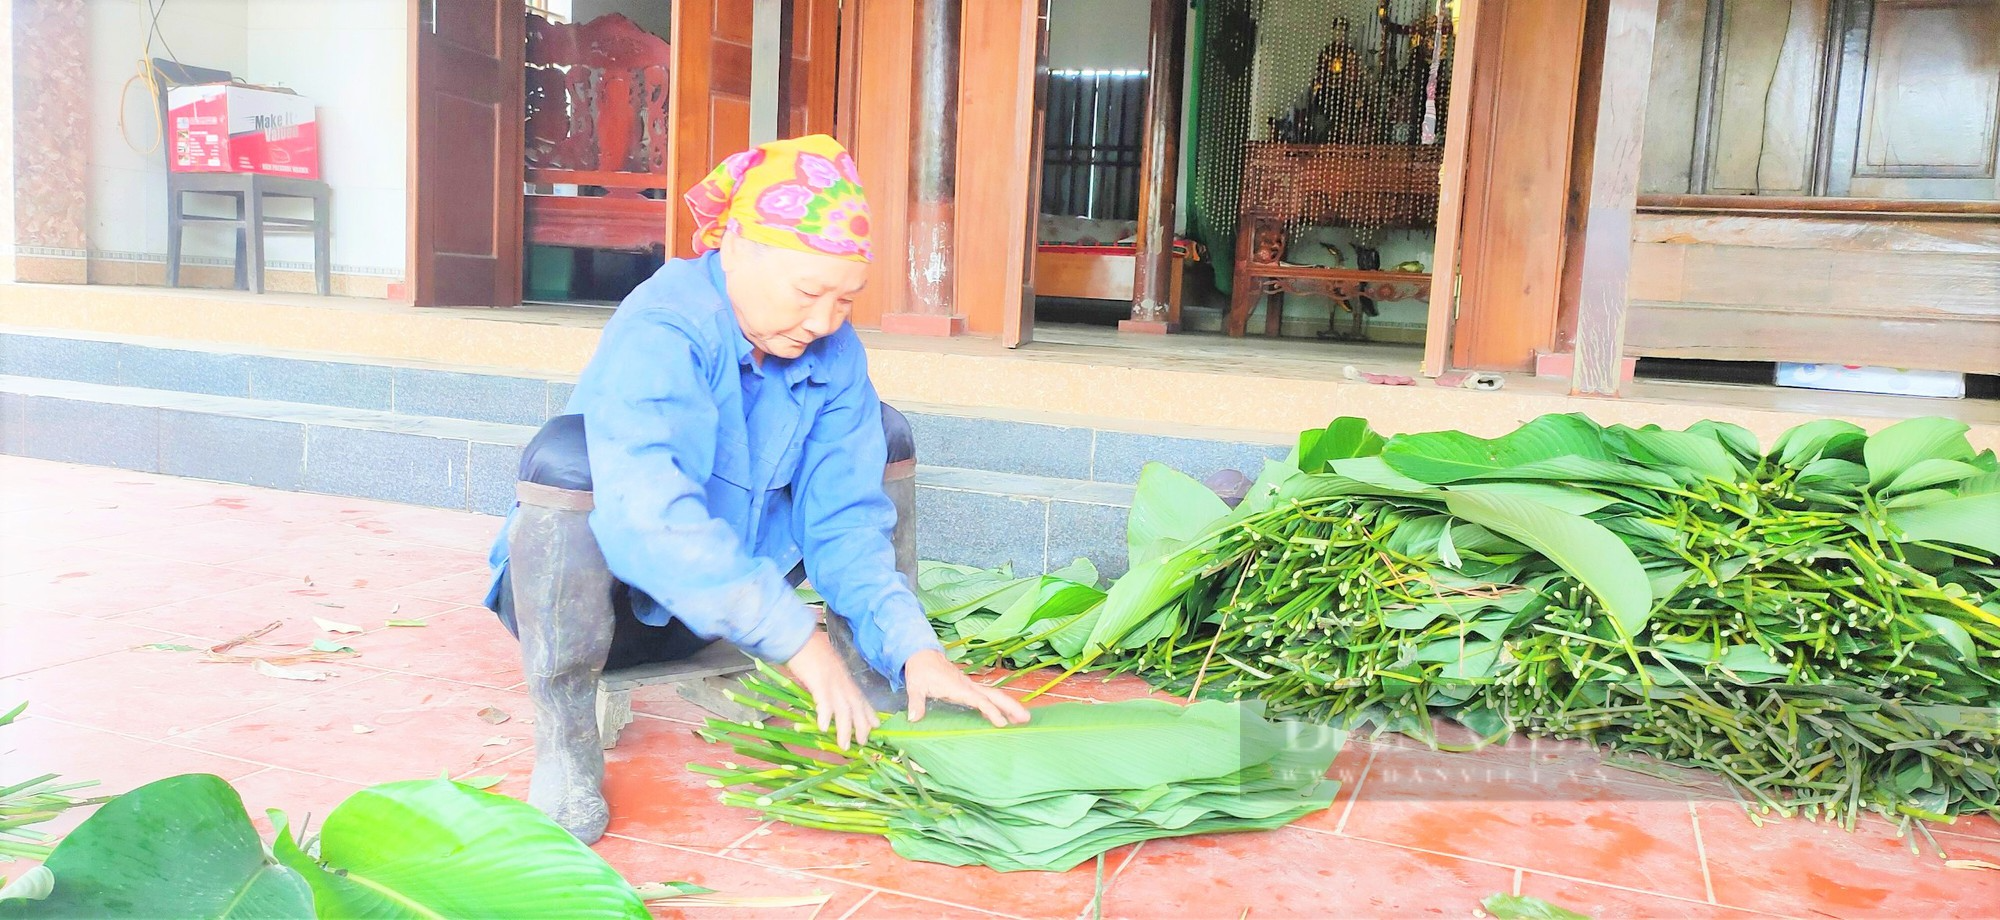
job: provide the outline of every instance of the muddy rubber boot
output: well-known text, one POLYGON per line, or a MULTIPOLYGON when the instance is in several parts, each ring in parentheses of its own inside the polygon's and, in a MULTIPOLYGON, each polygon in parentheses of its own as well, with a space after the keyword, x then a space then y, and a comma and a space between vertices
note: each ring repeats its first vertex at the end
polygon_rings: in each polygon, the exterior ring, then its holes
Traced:
POLYGON ((596 709, 598 686, 613 636, 612 577, 588 524, 592 493, 522 482, 516 488, 520 502, 509 535, 509 570, 528 693, 535 709, 534 760, 528 801, 587 845, 601 837, 609 821, 608 808, 601 790, 605 769, 596 709))
MULTIPOLYGON (((884 415, 894 414, 886 426, 891 429, 890 447, 891 460, 885 467, 884 490, 896 509, 897 517, 892 536, 897 568, 912 589, 916 587, 917 561, 915 534, 916 464, 909 439, 907 423, 892 408, 884 405, 884 415)), ((901 712, 907 710, 907 695, 891 688, 888 680, 865 661, 854 644, 847 623, 838 616, 828 615, 826 622, 830 640, 855 681, 877 712, 901 712)))

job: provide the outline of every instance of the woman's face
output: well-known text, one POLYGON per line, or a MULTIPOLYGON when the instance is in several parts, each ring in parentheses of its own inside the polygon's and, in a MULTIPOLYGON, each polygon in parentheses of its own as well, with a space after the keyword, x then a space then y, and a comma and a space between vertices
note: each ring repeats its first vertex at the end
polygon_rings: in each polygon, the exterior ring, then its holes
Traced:
POLYGON ((838 330, 848 320, 854 297, 865 287, 868 264, 828 255, 815 254, 750 242, 732 233, 725 235, 720 250, 726 289, 745 337, 758 352, 788 359, 800 356, 812 342, 838 330))

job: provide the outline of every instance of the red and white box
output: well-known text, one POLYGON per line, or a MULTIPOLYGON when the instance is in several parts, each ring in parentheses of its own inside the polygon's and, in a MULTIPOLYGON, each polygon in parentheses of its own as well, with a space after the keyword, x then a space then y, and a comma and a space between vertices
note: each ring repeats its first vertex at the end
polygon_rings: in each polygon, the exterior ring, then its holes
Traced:
POLYGON ((202 84, 170 87, 168 98, 168 137, 173 146, 170 161, 173 171, 195 173, 250 173, 306 179, 320 178, 319 150, 315 106, 311 100, 292 93, 239 84, 202 84))

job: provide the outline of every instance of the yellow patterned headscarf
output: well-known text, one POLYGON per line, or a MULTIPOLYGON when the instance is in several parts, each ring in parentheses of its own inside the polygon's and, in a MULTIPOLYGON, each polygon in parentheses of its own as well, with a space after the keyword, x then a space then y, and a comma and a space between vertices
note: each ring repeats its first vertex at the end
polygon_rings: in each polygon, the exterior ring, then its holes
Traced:
POLYGON ((824 134, 771 142, 727 158, 698 185, 686 193, 685 200, 697 221, 693 244, 698 254, 717 248, 728 230, 757 243, 864 262, 871 261, 869 210, 853 158, 838 142, 824 134))

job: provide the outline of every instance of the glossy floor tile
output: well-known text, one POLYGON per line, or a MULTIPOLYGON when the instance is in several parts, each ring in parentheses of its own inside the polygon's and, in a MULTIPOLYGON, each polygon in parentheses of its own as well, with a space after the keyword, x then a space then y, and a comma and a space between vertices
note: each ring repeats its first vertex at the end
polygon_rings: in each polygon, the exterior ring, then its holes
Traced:
MULTIPOLYGON (((267 807, 316 821, 367 783, 440 775, 494 777, 498 793, 525 797, 533 764, 533 710, 522 688, 517 642, 480 603, 488 585, 484 554, 501 523, 494 517, 0 457, 0 707, 27 699, 29 714, 0 733, 0 782, 51 771, 120 792, 178 772, 211 772, 233 781, 261 829, 267 807), (354 649, 351 656, 285 665, 326 679, 289 680, 260 671, 245 656, 301 655, 321 640, 354 649), (207 648, 277 623, 220 661, 207 648), (361 629, 333 634, 319 620, 361 629)), ((813 907, 728 910, 655 905, 655 916, 846 918, 1020 917, 1217 918, 1474 917, 1491 893, 1528 894, 1597 917, 2000 917, 2000 871, 1951 868, 1926 840, 1917 854, 1886 820, 1869 818, 1854 832, 1803 821, 1751 821, 1715 776, 1646 765, 1634 773, 1587 746, 1520 739, 1468 753, 1445 753, 1399 736, 1351 738, 1330 773, 1343 785, 1331 808, 1277 832, 1151 841, 1063 873, 1005 873, 903 861, 884 840, 769 824, 725 805, 688 763, 731 759, 694 733, 707 714, 660 686, 635 693, 636 718, 606 757, 612 833, 594 848, 634 882, 688 880, 731 895, 813 897, 813 907)), ((2000 864, 2000 824, 1981 816, 1934 832, 1950 858, 2000 864)), ((1037 703, 1161 697, 1137 678, 1079 675, 1051 689, 1037 703)), ((1045 671, 1008 684, 1023 693, 1056 676, 1045 671)), ((1477 739, 1446 725, 1439 740, 1459 746, 1477 739)))

